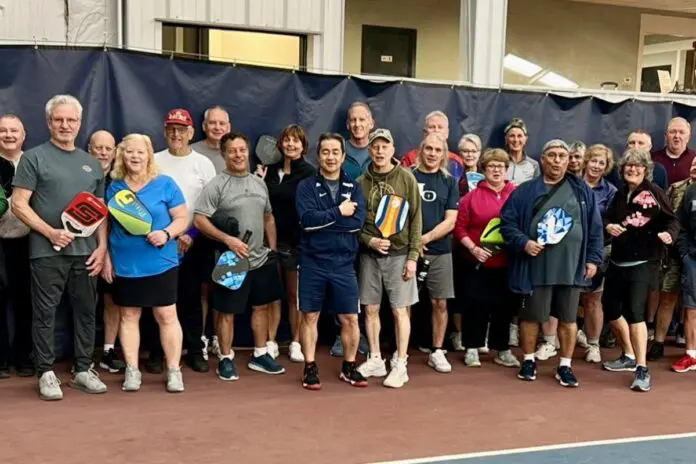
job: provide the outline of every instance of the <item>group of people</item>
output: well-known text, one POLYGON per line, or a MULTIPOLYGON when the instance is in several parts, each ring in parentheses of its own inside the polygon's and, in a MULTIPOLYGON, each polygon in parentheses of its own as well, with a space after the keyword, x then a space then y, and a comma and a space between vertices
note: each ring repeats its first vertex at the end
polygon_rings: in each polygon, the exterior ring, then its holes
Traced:
POLYGON ((211 107, 204 114, 202 141, 192 143, 196 132, 191 114, 183 107, 167 112, 163 125, 167 148, 156 153, 147 134, 128 134, 117 144, 112 134, 102 130, 91 135, 87 152, 75 145, 82 121, 82 104, 70 95, 56 95, 45 107, 50 140, 23 153, 25 129, 17 115, 0 115, 0 238, 3 250, 0 347, 0 377, 8 377, 12 365, 19 376, 38 376, 38 395, 45 400, 62 400, 61 382, 54 370, 55 313, 65 294, 73 312, 74 364, 70 386, 93 394, 107 391, 93 364, 97 301, 104 301, 104 341, 99 366, 113 373, 124 371, 123 391, 139 391, 143 380, 139 365, 141 338, 150 352, 144 368, 153 373, 165 372, 168 392, 184 392, 181 358, 196 372, 209 371, 209 351, 217 356, 216 374, 224 382, 239 379, 233 340, 235 317, 250 309, 254 348, 246 364, 252 370, 271 375, 284 374, 277 338, 282 300, 287 301, 292 340, 287 353, 291 362, 304 363, 302 386, 312 391, 322 388, 316 356, 319 314, 328 311, 339 329, 330 354, 343 358, 339 379, 355 387, 366 387, 370 377, 384 377, 385 387, 400 388, 407 382, 412 309, 432 315, 427 364, 439 373, 452 372, 447 351, 463 351, 465 366, 481 367, 480 353, 495 351, 494 364, 519 369, 518 378, 531 382, 537 378, 537 360, 561 355, 554 376, 564 388, 580 385, 570 363, 577 342, 586 347, 586 362, 601 363, 600 334, 607 323, 622 348, 621 356, 602 365, 608 371, 633 371, 632 390, 649 391, 652 386, 647 361, 660 359, 674 310, 682 308, 687 354, 672 366, 677 373, 696 369, 696 192, 688 186, 696 179, 696 154, 687 147, 692 132, 688 121, 675 117, 666 128, 666 149, 651 154, 652 143, 646 131, 633 130, 621 157, 605 146, 552 140, 545 142, 538 162, 527 154, 527 127, 522 119, 513 119, 505 129, 505 147, 484 150, 477 134, 464 134, 454 154, 448 149, 449 121, 441 110, 426 115, 420 146, 398 158, 392 132, 376 126, 368 104, 356 101, 347 109, 347 136, 324 132, 317 141, 316 167, 305 159, 310 144, 302 126, 289 124, 276 140, 281 161, 252 169, 251 144, 244 134, 233 131, 225 108, 211 107), (108 203, 122 191, 130 192, 152 215, 152 230, 145 236, 133 235, 112 215, 86 238, 63 228, 60 214, 79 192, 88 192, 108 203), (233 290, 210 280, 217 258, 228 249, 249 262, 249 270, 240 287, 233 290), (394 319, 396 348, 387 365, 380 344, 383 295, 394 319), (143 308, 154 316, 153 330, 140 329, 143 308), (6 312, 12 306, 14 339, 9 341, 6 312), (656 319, 653 343, 648 347, 648 324, 656 319), (523 356, 520 361, 510 348, 519 345, 523 356))

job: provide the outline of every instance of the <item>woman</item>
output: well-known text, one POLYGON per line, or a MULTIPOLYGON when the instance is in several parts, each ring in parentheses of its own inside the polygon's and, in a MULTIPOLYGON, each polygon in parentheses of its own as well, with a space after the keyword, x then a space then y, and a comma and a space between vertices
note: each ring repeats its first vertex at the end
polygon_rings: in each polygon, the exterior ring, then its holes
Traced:
MULTIPOLYGON (((289 319, 292 335, 292 340, 289 347, 289 357, 292 362, 303 363, 304 359, 299 341, 300 327, 300 320, 297 304, 297 266, 298 248, 301 232, 295 206, 295 201, 297 186, 301 180, 314 175, 316 169, 304 159, 308 149, 308 141, 304 130, 300 125, 292 124, 284 129, 280 135, 277 146, 284 159, 275 165, 257 168, 257 174, 264 178, 269 191, 269 195, 277 230, 277 250, 281 267, 285 274, 286 291, 289 319)), ((276 338, 281 316, 281 306, 279 302, 272 309, 269 330, 268 353, 275 359, 280 354, 276 338)))
POLYGON ((500 149, 493 149, 485 152, 481 163, 485 179, 479 183, 477 188, 468 194, 460 201, 454 233, 455 237, 469 253, 468 258, 465 264, 457 298, 463 300, 463 342, 466 347, 465 364, 471 367, 481 366, 478 348, 485 346, 487 329, 488 333, 488 347, 498 352, 493 362, 506 367, 519 367, 520 363, 510 350, 509 341, 509 328, 516 308, 515 299, 508 287, 507 263, 505 253, 489 245, 482 245, 481 239, 483 233, 492 219, 499 217, 500 211, 515 187, 513 183, 506 180, 506 171, 511 163, 508 154, 500 149))
POLYGON ((610 371, 635 371, 635 376, 630 388, 636 391, 648 392, 651 388, 651 379, 646 360, 648 334, 645 319, 645 310, 649 294, 655 287, 659 271, 659 266, 665 250, 665 245, 671 245, 676 238, 680 227, 666 194, 652 182, 653 163, 648 152, 630 148, 619 161, 618 171, 625 185, 621 194, 615 195, 606 212, 604 220, 606 232, 613 238, 610 260, 606 275, 604 294, 602 300, 605 316, 623 349, 622 355, 616 360, 604 363, 603 367, 610 371))
POLYGON ((507 175, 507 179, 512 181, 516 185, 536 177, 540 174, 540 169, 537 161, 527 156, 526 149, 528 134, 526 126, 523 120, 515 117, 506 127, 504 131, 505 137, 505 151, 510 155, 511 166, 508 170, 507 175))
POLYGON ((122 386, 123 391, 138 391, 142 380, 138 365, 140 338, 139 321, 143 307, 152 307, 155 319, 159 325, 161 341, 167 364, 167 391, 172 392, 182 392, 184 387, 180 365, 182 342, 182 330, 177 317, 176 306, 179 262, 176 238, 188 229, 188 216, 184 197, 174 180, 167 176, 157 174, 151 141, 147 135, 130 134, 119 144, 112 174, 113 180, 106 194, 107 203, 124 190, 132 192, 152 216, 152 231, 146 237, 130 235, 111 214, 109 224, 109 248, 102 275, 107 282, 112 283, 113 302, 121 308, 120 340, 126 364, 125 379, 122 386))
MULTIPOLYGON (((582 295, 581 301, 584 312, 584 331, 578 331, 578 344, 586 348, 585 359, 587 363, 601 363, 601 355, 599 341, 603 325, 602 298, 604 276, 600 269, 595 277, 589 290, 582 295)), ((614 186, 605 179, 606 175, 612 171, 614 164, 614 159, 612 150, 604 145, 597 144, 589 147, 584 156, 584 172, 583 177, 585 181, 593 190, 600 214, 603 217, 617 190, 614 186)), ((608 257, 610 249, 607 245, 605 249, 605 262, 608 257)))

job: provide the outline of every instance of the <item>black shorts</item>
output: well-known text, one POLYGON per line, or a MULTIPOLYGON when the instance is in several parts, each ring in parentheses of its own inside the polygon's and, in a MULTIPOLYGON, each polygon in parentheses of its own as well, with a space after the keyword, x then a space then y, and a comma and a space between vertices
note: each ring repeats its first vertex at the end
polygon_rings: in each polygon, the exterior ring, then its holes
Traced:
POLYGON ((580 287, 552 285, 554 286, 542 286, 534 287, 532 294, 525 299, 523 306, 520 312, 520 319, 524 321, 543 323, 549 320, 551 315, 566 323, 575 323, 576 321, 581 291, 580 287))
POLYGON ((112 297, 115 304, 119 306, 130 307, 158 307, 176 304, 177 300, 178 276, 178 266, 157 275, 137 278, 115 277, 112 287, 112 297))
POLYGON ((99 295, 110 294, 114 293, 113 292, 113 284, 109 283, 100 276, 97 281, 97 290, 99 295))
POLYGON ((253 307, 262 306, 280 300, 283 294, 283 289, 278 270, 278 264, 277 259, 271 257, 262 267, 249 271, 241 287, 236 290, 230 290, 218 284, 213 284, 211 294, 212 298, 211 307, 218 312, 229 314, 244 314, 249 306, 253 307))
POLYGON ((621 267, 611 262, 606 274, 602 302, 605 322, 610 322, 618 319, 623 315, 629 324, 637 324, 645 321, 645 311, 650 292, 658 288, 659 264, 648 262, 637 266, 621 267))

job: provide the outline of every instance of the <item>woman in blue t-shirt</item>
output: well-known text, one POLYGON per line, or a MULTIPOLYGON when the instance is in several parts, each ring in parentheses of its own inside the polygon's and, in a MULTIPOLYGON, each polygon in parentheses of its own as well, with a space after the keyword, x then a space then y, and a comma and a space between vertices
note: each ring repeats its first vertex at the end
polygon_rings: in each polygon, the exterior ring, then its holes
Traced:
POLYGON ((138 368, 138 358, 140 337, 139 324, 142 307, 152 307, 160 330, 160 337, 167 361, 167 391, 180 393, 184 388, 180 365, 182 331, 176 311, 179 257, 175 238, 188 229, 188 215, 184 197, 174 180, 167 175, 159 175, 154 161, 152 143, 147 135, 130 134, 119 144, 113 169, 111 173, 112 181, 106 193, 106 204, 119 192, 125 190, 132 192, 152 216, 152 231, 145 236, 130 235, 112 215, 109 221, 109 250, 102 275, 108 282, 113 283, 112 292, 114 303, 121 307, 120 339, 127 367, 122 389, 126 391, 137 391, 141 384, 141 374, 138 368))

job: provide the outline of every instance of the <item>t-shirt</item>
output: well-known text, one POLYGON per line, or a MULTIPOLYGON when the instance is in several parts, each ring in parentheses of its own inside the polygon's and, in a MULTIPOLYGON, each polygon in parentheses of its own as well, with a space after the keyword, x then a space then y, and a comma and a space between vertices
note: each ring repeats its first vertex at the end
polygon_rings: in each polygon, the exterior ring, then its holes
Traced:
POLYGON ((209 159, 194 150, 188 156, 174 156, 167 150, 163 150, 155 154, 155 160, 160 168, 162 174, 170 176, 176 183, 182 192, 185 199, 189 215, 189 220, 193 219, 193 210, 197 199, 204 186, 215 177, 215 168, 209 159))
MULTIPOLYGON (((458 207, 459 195, 457 183, 452 176, 447 176, 440 171, 433 173, 425 173, 414 168, 413 173, 418 183, 419 190, 422 200, 421 204, 423 221, 422 232, 424 234, 432 230, 440 223, 444 220, 446 211, 451 210, 457 211, 458 207)), ((451 234, 448 235, 438 240, 431 242, 426 245, 428 254, 437 255, 451 253, 451 234)))
MULTIPOLYGON (((179 265, 177 245, 175 240, 168 241, 161 249, 152 245, 142 236, 129 235, 114 219, 110 218, 109 246, 115 274, 120 277, 137 278, 158 275, 179 265)), ((171 224, 172 220, 169 210, 186 203, 181 191, 173 179, 165 175, 159 175, 136 192, 136 196, 151 213, 153 220, 152 231, 162 230, 171 224)), ((106 193, 106 203, 119 191, 125 189, 130 189, 124 180, 113 180, 106 193)))
POLYGON ((352 181, 356 181, 358 177, 365 172, 371 161, 369 157, 369 152, 367 146, 360 148, 353 145, 352 141, 348 140, 345 145, 346 157, 342 167, 352 181))
POLYGON ((325 179, 326 184, 331 194, 332 198, 340 204, 342 201, 338 202, 338 196, 340 185, 340 181, 339 179, 333 180, 325 179))
POLYGON ((191 145, 191 148, 195 151, 205 156, 213 163, 215 170, 216 174, 218 174, 224 170, 226 166, 226 162, 219 149, 213 149, 207 144, 205 139, 204 139, 191 145))
POLYGON ((270 250, 264 244, 264 215, 272 212, 267 188, 263 180, 254 175, 234 176, 225 171, 216 176, 203 190, 195 206, 195 213, 200 214, 209 218, 217 212, 217 216, 228 217, 233 217, 238 221, 240 234, 243 236, 248 229, 252 234, 248 242, 250 269, 256 269, 262 266, 266 261, 270 250))
POLYGON ((524 182, 532 179, 540 175, 539 163, 535 160, 525 155, 525 156, 519 164, 511 160, 509 168, 507 170, 507 179, 512 181, 516 186, 524 182))
MULTIPOLYGON (((61 215, 64 210, 81 191, 91 193, 100 198, 104 197, 104 180, 103 171, 99 162, 85 151, 78 148, 72 151, 64 151, 49 141, 25 152, 20 159, 13 182, 13 186, 33 191, 29 204, 39 217, 55 229, 62 229, 61 215)), ((48 239, 34 230, 30 234, 30 259, 58 256, 88 256, 94 251, 97 245, 96 231, 91 237, 76 237, 68 247, 56 252, 48 239)))

